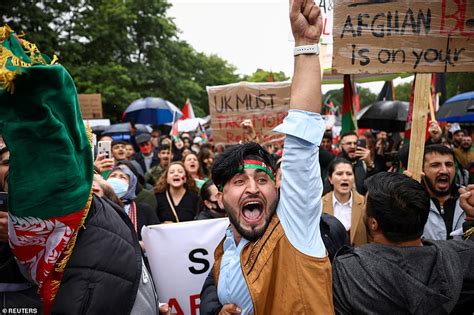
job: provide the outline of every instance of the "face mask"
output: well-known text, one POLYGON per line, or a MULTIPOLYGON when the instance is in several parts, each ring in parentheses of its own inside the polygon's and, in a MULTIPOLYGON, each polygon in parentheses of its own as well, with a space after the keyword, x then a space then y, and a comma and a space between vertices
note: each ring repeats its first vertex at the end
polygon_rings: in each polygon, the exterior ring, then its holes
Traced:
POLYGON ((149 144, 141 145, 140 144, 140 149, 141 153, 145 154, 146 155, 150 154, 152 151, 152 147, 151 143, 147 143, 149 144))
POLYGON ((115 193, 119 198, 121 198, 127 193, 128 189, 128 184, 122 180, 115 178, 109 178, 107 181, 110 185, 115 193))

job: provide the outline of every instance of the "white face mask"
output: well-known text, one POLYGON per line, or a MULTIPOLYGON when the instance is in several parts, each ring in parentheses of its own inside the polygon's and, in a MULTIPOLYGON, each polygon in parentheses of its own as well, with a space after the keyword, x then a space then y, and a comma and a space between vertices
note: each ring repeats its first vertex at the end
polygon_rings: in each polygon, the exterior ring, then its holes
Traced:
POLYGON ((122 198, 127 193, 129 186, 127 183, 122 180, 115 178, 111 178, 107 179, 107 181, 110 185, 117 196, 117 197, 122 198))

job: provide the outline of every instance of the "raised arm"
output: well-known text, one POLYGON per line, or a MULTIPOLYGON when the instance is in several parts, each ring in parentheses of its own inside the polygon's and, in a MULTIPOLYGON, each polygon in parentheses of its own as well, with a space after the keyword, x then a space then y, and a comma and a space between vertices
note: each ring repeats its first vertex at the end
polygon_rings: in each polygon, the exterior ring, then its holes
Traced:
MULTIPOLYGON (((294 57, 294 74, 292 82, 290 105, 290 109, 297 109, 319 113, 321 109, 321 74, 318 54, 301 54, 294 57)), ((314 4, 313 1, 301 0, 290 0, 290 18, 293 34, 295 41, 295 47, 318 44, 322 29, 322 19, 319 7, 314 4)))
POLYGON ((321 197, 323 188, 320 171, 318 150, 325 128, 324 121, 319 113, 321 106, 321 76, 318 53, 314 51, 314 45, 318 43, 322 27, 322 21, 319 8, 312 1, 294 0, 290 2, 290 19, 295 40, 296 49, 300 50, 304 49, 309 54, 300 54, 295 57, 295 67, 291 93, 290 110, 282 125, 278 126, 275 130, 286 134, 282 164, 282 176, 280 192, 280 199, 277 210, 280 221, 291 244, 302 253, 317 257, 323 257, 326 253, 320 234, 319 223, 321 215, 321 197))

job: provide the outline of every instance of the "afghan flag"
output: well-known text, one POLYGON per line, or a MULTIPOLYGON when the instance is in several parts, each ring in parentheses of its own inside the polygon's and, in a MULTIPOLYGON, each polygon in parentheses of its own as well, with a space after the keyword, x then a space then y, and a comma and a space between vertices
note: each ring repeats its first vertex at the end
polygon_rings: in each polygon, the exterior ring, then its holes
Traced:
POLYGON ((341 133, 356 131, 357 127, 356 122, 354 114, 354 94, 353 87, 351 82, 350 75, 344 75, 344 87, 343 94, 342 117, 342 126, 341 133))
POLYGON ((196 136, 200 137, 202 140, 202 144, 204 144, 208 142, 208 139, 206 131, 204 127, 199 122, 199 125, 197 131, 196 136))
POLYGON ((74 248, 79 229, 88 213, 92 198, 93 161, 89 135, 84 126, 81 115, 74 82, 64 67, 55 63, 39 52, 35 44, 19 39, 8 26, 0 28, 0 132, 10 152, 10 161, 8 182, 9 194, 9 244, 18 262, 23 265, 31 278, 38 285, 44 313, 49 314, 60 285, 65 268, 74 248))

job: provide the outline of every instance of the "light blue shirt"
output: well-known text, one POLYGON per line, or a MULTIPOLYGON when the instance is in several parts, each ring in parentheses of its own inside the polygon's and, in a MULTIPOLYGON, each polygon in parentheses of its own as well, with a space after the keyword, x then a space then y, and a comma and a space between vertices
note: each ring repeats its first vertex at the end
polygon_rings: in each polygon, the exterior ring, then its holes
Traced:
MULTIPOLYGON (((282 164, 282 178, 280 190, 280 199, 276 211, 286 235, 291 244, 302 253, 315 257, 326 257, 326 250, 320 234, 319 224, 322 211, 321 195, 323 190, 319 162, 319 145, 325 130, 325 123, 320 114, 298 110, 290 110, 283 123, 275 128, 274 131, 286 134, 282 164)), ((224 245, 224 253, 221 264, 219 277, 218 290, 219 301, 223 304, 233 303, 242 309, 242 314, 253 314, 253 305, 247 285, 243 276, 240 261, 240 255, 248 240, 241 238, 239 245, 235 244, 232 231, 228 228, 224 245)))

